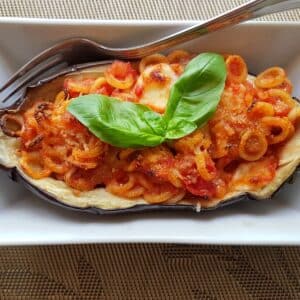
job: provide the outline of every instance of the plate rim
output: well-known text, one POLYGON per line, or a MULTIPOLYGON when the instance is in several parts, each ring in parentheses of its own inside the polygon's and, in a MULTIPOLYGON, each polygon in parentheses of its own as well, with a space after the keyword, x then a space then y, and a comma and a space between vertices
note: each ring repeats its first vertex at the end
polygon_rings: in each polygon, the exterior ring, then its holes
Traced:
MULTIPOLYGON (((183 237, 182 235, 169 237, 166 235, 154 236, 156 235, 145 235, 142 239, 140 235, 111 237, 103 236, 101 237, 97 236, 74 240, 71 236, 67 238, 51 238, 47 237, 37 240, 34 239, 34 235, 25 237, 7 237, 0 240, 0 246, 27 245, 48 245, 69 244, 92 243, 167 243, 190 244, 204 244, 227 245, 242 245, 293 246, 300 245, 300 238, 296 235, 287 234, 275 240, 271 237, 265 237, 265 239, 254 237, 246 237, 242 240, 232 237, 220 240, 217 240, 214 236, 210 238, 203 236, 199 237, 197 236, 183 237)), ((43 25, 52 26, 111 26, 115 27, 122 26, 131 27, 143 25, 142 26, 162 27, 166 26, 175 27, 179 25, 187 26, 196 24, 200 22, 195 20, 141 20, 101 20, 79 19, 66 19, 32 18, 6 17, 0 17, 0 25, 29 25, 34 27, 43 25)), ((300 21, 260 21, 254 20, 236 26, 267 27, 287 27, 291 26, 300 28, 300 21)), ((196 214, 191 212, 191 216, 196 214)))
MULTIPOLYGON (((15 25, 19 24, 30 25, 71 25, 75 26, 79 25, 82 26, 97 25, 106 26, 104 25, 113 26, 119 26, 119 25, 131 27, 135 25, 154 26, 159 26, 194 25, 208 20, 210 19, 204 20, 201 19, 197 20, 160 20, 156 19, 152 20, 146 19, 120 19, 108 20, 86 19, 81 18, 81 19, 54 18, 43 18, 21 17, 6 17, 0 16, 0 24, 10 24, 15 25)), ((287 21, 264 20, 254 19, 235 25, 236 26, 243 26, 247 25, 254 26, 260 25, 275 26, 289 26, 291 25, 300 26, 300 21, 287 21)))

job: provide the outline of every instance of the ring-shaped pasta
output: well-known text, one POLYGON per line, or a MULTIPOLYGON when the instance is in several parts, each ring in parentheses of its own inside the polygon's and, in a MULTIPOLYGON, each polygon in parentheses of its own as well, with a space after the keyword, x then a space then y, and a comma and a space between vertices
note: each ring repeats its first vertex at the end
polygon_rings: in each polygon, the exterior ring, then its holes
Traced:
POLYGON ((272 117, 263 117, 261 120, 262 124, 266 130, 267 134, 267 137, 269 144, 276 144, 282 142, 288 138, 290 134, 292 125, 288 118, 272 117))
POLYGON ((257 101, 259 102, 255 102, 251 107, 249 111, 249 115, 256 118, 260 118, 266 116, 274 116, 275 113, 273 105, 269 103, 261 101, 257 101))
POLYGON ((153 54, 148 56, 147 56, 142 59, 139 64, 139 72, 142 73, 145 69, 147 66, 162 63, 168 63, 168 60, 164 55, 160 54, 153 54))
POLYGON ((64 179, 67 185, 68 185, 78 191, 87 191, 93 189, 97 184, 97 182, 95 178, 95 174, 92 173, 94 172, 87 172, 86 174, 86 171, 75 167, 71 167, 71 169, 64 175, 64 179))
MULTIPOLYGON (((81 159, 75 156, 74 153, 74 151, 76 155, 76 149, 73 149, 72 151, 72 155, 67 158, 67 161, 71 164, 75 166, 86 170, 91 169, 97 168, 98 162, 97 158, 81 159)), ((78 157, 78 152, 77 155, 78 157)))
POLYGON ((204 142, 204 136, 201 130, 198 129, 191 134, 175 141, 173 144, 173 146, 176 150, 177 151, 181 153, 194 153, 195 149, 197 149, 201 147, 204 142))
POLYGON ((268 92, 270 96, 275 98, 278 99, 283 102, 291 108, 293 108, 295 105, 295 103, 291 96, 286 92, 280 89, 269 89, 268 92))
POLYGON ((54 156, 58 155, 62 158, 65 158, 67 153, 67 146, 63 137, 59 136, 47 136, 47 138, 46 142, 44 138, 43 143, 43 149, 45 149, 46 154, 51 156, 53 155, 54 156))
POLYGON ((186 51, 182 50, 175 50, 173 51, 167 55, 167 59, 170 64, 178 63, 180 64, 184 64, 188 62, 191 57, 190 53, 186 51))
POLYGON ((0 127, 3 132, 7 135, 13 137, 19 137, 21 136, 24 129, 24 120, 22 116, 21 115, 11 114, 5 114, 1 117, 0 122, 0 127))
POLYGON ((259 100, 266 101, 269 97, 268 90, 258 89, 257 90, 257 96, 259 100))
POLYGON ((20 164, 22 168, 26 173, 28 175, 34 179, 40 179, 48 177, 51 175, 51 170, 47 168, 46 167, 43 162, 38 152, 28 152, 22 151, 20 160, 20 164))
POLYGON ((63 174, 67 172, 68 170, 68 166, 67 164, 62 162, 58 157, 57 160, 57 161, 53 158, 49 156, 45 156, 44 159, 44 164, 46 168, 50 170, 54 173, 59 174, 63 174))
POLYGON ((286 77, 285 72, 282 68, 278 67, 272 67, 259 74, 256 78, 254 82, 257 88, 274 88, 282 84, 284 81, 286 77))
POLYGON ((143 174, 137 174, 136 177, 136 179, 140 185, 144 187, 144 188, 148 190, 152 190, 154 187, 151 181, 152 180, 148 180, 150 179, 148 178, 143 174))
POLYGON ((135 187, 129 190, 122 195, 122 197, 125 197, 131 199, 137 198, 143 196, 143 195, 145 191, 145 189, 143 187, 139 186, 135 186, 135 187))
POLYGON ((101 76, 102 77, 98 77, 92 85, 90 89, 89 93, 93 93, 97 91, 99 89, 105 84, 107 83, 107 81, 105 77, 101 76))
POLYGON ((182 179, 181 181, 182 176, 178 170, 179 169, 174 168, 171 168, 168 175, 168 179, 172 185, 176 187, 177 188, 182 188, 183 186, 182 179))
POLYGON ((100 143, 96 143, 96 144, 83 150, 79 149, 73 149, 72 154, 73 158, 76 160, 84 160, 93 159, 97 158, 102 154, 103 150, 101 147, 100 143))
POLYGON ((107 191, 111 192, 111 193, 119 196, 123 196, 129 192, 129 190, 133 189, 136 184, 136 182, 135 178, 133 174, 128 174, 128 179, 126 182, 122 183, 121 183, 116 179, 118 178, 114 178, 107 184, 106 189, 107 191))
POLYGON ((250 161, 255 161, 261 158, 266 152, 268 148, 268 143, 266 138, 264 134, 261 132, 257 130, 247 129, 243 134, 240 141, 239 148, 239 156, 245 160, 250 161))
POLYGON ((154 203, 160 203, 165 202, 171 199, 174 195, 175 194, 171 191, 167 191, 169 190, 165 191, 158 191, 160 192, 152 191, 148 191, 144 192, 144 199, 148 202, 153 204, 154 203))
POLYGON ((199 174, 204 180, 209 181, 210 181, 215 178, 216 175, 215 172, 209 172, 207 168, 206 161, 207 152, 199 151, 195 156, 195 161, 197 169, 199 174))
POLYGON ((184 197, 186 193, 184 192, 186 191, 183 191, 181 192, 176 195, 175 195, 166 201, 167 204, 175 204, 182 200, 184 197))
POLYGON ((292 93, 293 89, 293 85, 291 81, 287 78, 285 78, 283 82, 283 83, 276 87, 278 89, 280 89, 290 94, 292 93))
POLYGON ((245 62, 241 56, 237 55, 229 55, 226 60, 227 76, 228 79, 233 82, 237 83, 241 83, 246 81, 248 74, 247 66, 245 62))
POLYGON ((115 88, 122 89, 120 90, 128 89, 132 87, 135 81, 133 74, 129 73, 124 79, 120 79, 116 78, 113 74, 107 71, 106 73, 105 71, 105 78, 108 84, 115 88))

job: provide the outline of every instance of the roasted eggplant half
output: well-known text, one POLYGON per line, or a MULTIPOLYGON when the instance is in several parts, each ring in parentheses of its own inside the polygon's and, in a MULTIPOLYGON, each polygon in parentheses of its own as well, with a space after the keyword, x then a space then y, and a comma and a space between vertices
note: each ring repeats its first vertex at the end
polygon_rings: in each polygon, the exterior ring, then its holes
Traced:
MULTIPOLYGON (((115 214, 133 212, 172 210, 199 211, 214 209, 243 200, 269 200, 295 173, 300 163, 300 129, 296 126, 300 115, 300 105, 297 99, 291 97, 291 85, 281 68, 271 68, 256 77, 247 74, 245 65, 239 56, 225 56, 227 75, 225 86, 216 113, 197 129, 177 139, 170 139, 152 147, 131 145, 123 147, 118 145, 105 150, 110 153, 114 152, 118 160, 121 154, 129 159, 134 174, 140 174, 143 181, 152 180, 150 188, 156 189, 161 183, 156 179, 165 180, 166 170, 175 168, 180 180, 172 195, 162 200, 150 200, 141 193, 128 197, 122 197, 122 191, 115 193, 113 188, 108 188, 102 180, 87 188, 78 181, 69 183, 62 168, 74 164, 78 168, 78 162, 63 159, 56 163, 57 173, 48 172, 46 176, 33 176, 24 166, 23 152, 39 149, 41 142, 46 139, 45 135, 28 131, 24 134, 24 119, 28 110, 34 110, 32 115, 36 122, 43 126, 48 123, 39 123, 55 114, 51 108, 56 101, 71 101, 94 93, 83 90, 96 82, 105 82, 101 90, 93 90, 96 95, 103 93, 121 100, 137 102, 129 97, 144 94, 148 95, 139 98, 140 103, 162 115, 165 108, 161 101, 156 102, 151 100, 157 94, 144 84, 149 78, 154 81, 153 85, 162 89, 165 83, 170 88, 182 74, 186 64, 185 53, 178 52, 167 57, 153 56, 141 62, 132 62, 129 72, 134 80, 131 88, 121 86, 113 91, 107 80, 102 79, 110 72, 114 62, 99 62, 81 65, 67 69, 28 87, 17 107, 0 111, 1 122, 0 139, 0 164, 12 180, 19 182, 39 197, 66 208, 98 214, 115 214), (249 114, 256 126, 264 118, 264 131, 250 131, 245 124, 249 121, 239 121, 239 114, 249 114), (156 160, 156 150, 175 160, 173 165, 167 157, 168 164, 161 168, 161 160, 156 160), (194 139, 203 140, 207 133, 208 141, 206 146, 195 144, 194 139), (192 177, 195 170, 204 175, 199 180, 192 177), (218 190, 213 192, 210 185, 205 181, 213 181, 218 190), (229 108, 224 99, 226 93, 232 103, 229 108), (192 154, 197 156, 198 161, 190 163, 192 154), (28 140, 23 135, 35 135, 28 140)), ((26 156, 26 160, 38 161, 43 159, 40 151, 38 156, 32 159, 26 156)), ((75 121, 82 126, 89 127, 79 118, 75 121)), ((122 66, 116 66, 114 71, 123 73, 122 66)), ((113 78, 124 84, 122 75, 113 78)), ((57 145, 53 144, 53 149, 60 147, 61 139, 57 145)), ((125 182, 119 184, 127 185, 129 181, 128 176, 125 182)), ((93 169, 83 164, 82 169, 93 169)), ((167 192, 162 189, 162 194, 167 192)))

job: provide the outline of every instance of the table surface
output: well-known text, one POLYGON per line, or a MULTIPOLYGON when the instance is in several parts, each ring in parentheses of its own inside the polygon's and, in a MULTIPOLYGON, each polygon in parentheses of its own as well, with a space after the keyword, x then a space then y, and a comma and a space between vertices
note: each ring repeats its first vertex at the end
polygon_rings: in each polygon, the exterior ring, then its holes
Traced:
MULTIPOLYGON (((106 244, 102 245, 83 245, 36 247, 0 247, 0 299, 143 299, 147 298, 162 299, 169 298, 178 299, 300 299, 300 247, 248 247, 176 245, 168 244, 106 244)), ((176 0, 47 0, 0 0, 0 17, 66 18, 97 19, 103 20, 120 19, 175 20, 195 20, 206 19, 246 1, 240 0, 192 0, 186 1, 176 0)), ((300 9, 265 17, 260 20, 287 21, 300 21, 300 9)))

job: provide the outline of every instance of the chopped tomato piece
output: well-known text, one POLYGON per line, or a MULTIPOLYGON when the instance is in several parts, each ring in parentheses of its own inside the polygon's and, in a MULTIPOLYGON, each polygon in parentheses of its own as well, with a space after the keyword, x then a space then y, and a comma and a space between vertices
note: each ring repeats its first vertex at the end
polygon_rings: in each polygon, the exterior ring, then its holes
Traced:
POLYGON ((131 74, 131 75, 136 76, 137 74, 136 70, 135 70, 129 62, 124 62, 116 60, 112 64, 109 68, 108 71, 110 73, 116 78, 121 80, 126 78, 127 76, 131 74))
POLYGON ((92 85, 93 84, 95 80, 90 78, 85 79, 81 80, 73 78, 66 78, 64 82, 64 90, 66 90, 71 98, 73 98, 77 97, 81 94, 88 94, 92 85))
POLYGON ((144 89, 142 84, 138 84, 136 85, 134 90, 137 97, 140 98, 142 96, 143 92, 144 89))
POLYGON ((185 186, 188 191, 194 195, 198 195, 197 196, 210 198, 211 197, 215 194, 215 188, 213 183, 212 182, 208 182, 204 180, 200 177, 198 175, 196 182, 189 181, 188 177, 186 177, 183 179, 185 186))
MULTIPOLYGON (((213 182, 209 181, 205 181, 199 174, 194 161, 193 157, 185 155, 177 157, 177 166, 182 176, 182 180, 187 190, 194 195, 211 198, 215 195, 216 189, 213 182)), ((216 168, 209 164, 209 168, 213 169, 216 168)))
POLYGON ((99 89, 95 90, 96 95, 97 94, 100 94, 104 95, 109 96, 111 95, 114 89, 112 86, 107 83, 104 83, 99 89))

